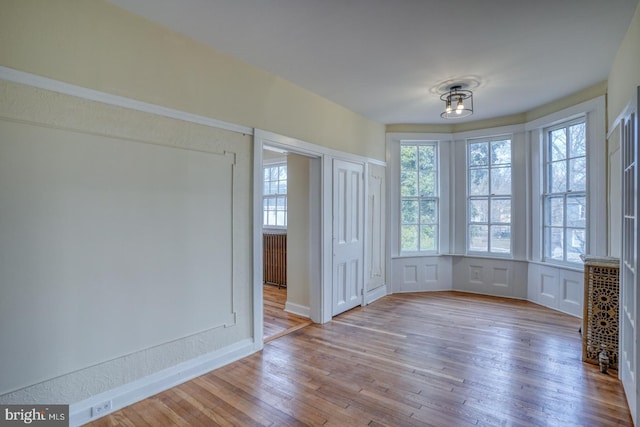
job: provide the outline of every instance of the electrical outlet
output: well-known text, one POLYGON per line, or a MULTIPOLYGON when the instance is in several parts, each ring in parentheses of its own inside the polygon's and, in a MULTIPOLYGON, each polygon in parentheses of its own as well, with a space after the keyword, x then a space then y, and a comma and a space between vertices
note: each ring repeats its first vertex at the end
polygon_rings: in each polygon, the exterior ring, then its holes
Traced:
POLYGON ((108 401, 103 402, 100 404, 96 405, 91 408, 91 416, 94 417, 101 416, 105 414, 112 409, 112 401, 110 400, 108 401))

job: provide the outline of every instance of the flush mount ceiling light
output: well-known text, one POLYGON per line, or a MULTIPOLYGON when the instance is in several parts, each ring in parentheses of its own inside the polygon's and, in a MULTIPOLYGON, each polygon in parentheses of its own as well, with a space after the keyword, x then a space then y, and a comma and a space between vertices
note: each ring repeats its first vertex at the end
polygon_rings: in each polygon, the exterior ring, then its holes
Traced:
POLYGON ((441 114, 441 118, 452 119, 467 117, 473 113, 473 95, 472 91, 463 89, 461 84, 457 84, 450 87, 449 90, 441 95, 440 99, 445 102, 445 109, 441 114))

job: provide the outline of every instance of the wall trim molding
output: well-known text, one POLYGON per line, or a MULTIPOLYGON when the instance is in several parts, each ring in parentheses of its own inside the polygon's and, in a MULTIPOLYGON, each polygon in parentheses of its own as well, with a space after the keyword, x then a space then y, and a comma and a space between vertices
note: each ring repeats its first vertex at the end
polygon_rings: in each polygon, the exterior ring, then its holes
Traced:
POLYGON ((301 316, 306 318, 310 318, 310 307, 294 303, 288 301, 285 303, 285 307, 284 311, 301 316))
POLYGON ((239 125, 162 106, 107 93, 63 82, 11 68, 0 66, 0 79, 43 89, 88 100, 139 111, 179 120, 240 133, 253 136, 253 128, 239 125))
POLYGON ((70 426, 78 426, 99 418, 92 416, 91 408, 106 401, 112 401, 111 409, 103 413, 101 417, 187 381, 252 354, 258 350, 254 345, 253 339, 246 339, 217 351, 194 358, 148 376, 93 396, 89 398, 70 405, 70 426))
POLYGON ((365 295, 365 305, 366 305, 370 304, 379 299, 389 294, 388 293, 387 284, 380 286, 370 291, 367 291, 365 295))

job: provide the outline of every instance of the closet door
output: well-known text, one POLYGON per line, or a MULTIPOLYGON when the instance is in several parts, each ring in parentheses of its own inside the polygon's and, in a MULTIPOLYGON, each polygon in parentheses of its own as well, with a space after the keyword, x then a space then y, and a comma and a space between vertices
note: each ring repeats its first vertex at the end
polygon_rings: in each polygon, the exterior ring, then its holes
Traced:
POLYGON ((622 238, 620 284, 621 301, 620 306, 620 359, 619 374, 623 384, 634 423, 637 423, 638 397, 637 389, 638 385, 638 348, 637 337, 638 327, 637 323, 638 317, 637 309, 639 300, 638 283, 638 245, 639 237, 638 228, 639 200, 638 193, 639 185, 638 162, 638 94, 640 87, 636 91, 630 108, 621 123, 622 199, 622 238))

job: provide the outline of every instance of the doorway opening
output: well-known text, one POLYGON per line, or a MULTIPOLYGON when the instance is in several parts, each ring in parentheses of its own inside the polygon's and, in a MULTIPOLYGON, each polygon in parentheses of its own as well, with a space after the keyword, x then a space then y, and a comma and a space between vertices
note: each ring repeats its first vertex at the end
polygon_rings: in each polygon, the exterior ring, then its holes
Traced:
POLYGON ((317 221, 320 216, 320 158, 303 154, 276 146, 265 144, 262 151, 262 170, 263 174, 262 193, 262 279, 263 283, 262 292, 263 315, 262 338, 265 343, 311 324, 311 287, 320 285, 318 269, 310 267, 319 265, 320 241, 317 221))

